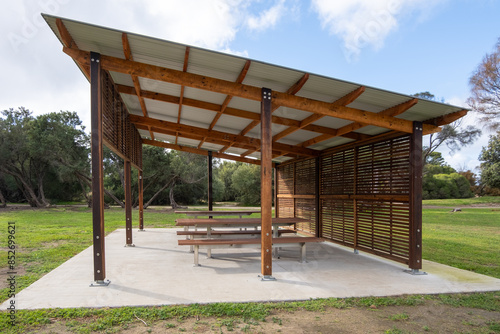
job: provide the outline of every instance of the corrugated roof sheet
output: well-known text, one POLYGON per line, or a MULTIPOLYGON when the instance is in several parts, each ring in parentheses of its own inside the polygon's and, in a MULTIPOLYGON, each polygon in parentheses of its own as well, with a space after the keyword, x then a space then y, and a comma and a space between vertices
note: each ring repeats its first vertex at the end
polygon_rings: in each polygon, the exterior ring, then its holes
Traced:
MULTIPOLYGON (((235 82, 240 75, 246 63, 250 60, 250 66, 242 84, 258 87, 265 87, 280 92, 286 92, 306 75, 308 79, 298 91, 293 93, 298 96, 329 103, 333 102, 361 87, 365 87, 365 91, 353 102, 348 107, 376 113, 411 100, 411 96, 319 75, 248 59, 241 57, 149 37, 93 25, 48 15, 43 16, 60 41, 63 42, 56 24, 56 19, 61 19, 64 25, 80 50, 98 52, 104 55, 125 59, 122 36, 126 33, 134 61, 180 71, 187 65, 187 72, 213 78, 235 82), (184 64, 187 49, 189 53, 188 62, 184 64)), ((139 84, 142 91, 167 95, 176 99, 190 99, 182 107, 180 123, 208 130, 227 96, 219 93, 184 86, 184 95, 181 97, 181 85, 139 77, 139 84)), ((260 102, 235 96, 229 101, 230 115, 222 114, 212 129, 230 134, 241 134, 245 128, 245 136, 251 138, 260 138, 260 125, 246 129, 260 112, 260 102), (250 111, 254 114, 244 115, 236 110, 250 111)), ((291 127, 296 130, 276 142, 299 146, 306 141, 323 134, 318 129, 306 130, 301 122, 314 113, 281 106, 274 110, 275 119, 272 126, 272 134, 275 135, 291 127)), ((421 99, 417 104, 396 117, 412 121, 425 121, 462 110, 463 108, 421 99)), ((177 123, 179 106, 175 103, 145 98, 146 109, 149 117, 177 123)), ((337 129, 354 122, 329 116, 325 116, 311 123, 315 126, 337 129)), ((198 147, 200 140, 155 133, 155 139, 192 147, 198 147)), ((134 89, 130 94, 121 93, 122 98, 131 114, 142 116, 143 113, 134 89)), ((321 150, 351 142, 352 138, 334 137, 315 144, 308 148, 321 150)), ((130 74, 111 72, 113 81, 118 85, 135 87, 130 74)), ((354 132, 359 134, 376 135, 389 131, 377 126, 364 126, 354 132)), ((206 142, 201 147, 207 150, 221 150, 223 145, 206 142)), ((248 150, 231 147, 224 153, 231 154, 242 154, 248 150)), ((291 158, 286 156, 275 156, 274 161, 281 162, 291 158)), ((139 130, 140 134, 145 138, 150 138, 149 131, 139 130)), ((254 152, 248 157, 260 158, 260 152, 254 152)))

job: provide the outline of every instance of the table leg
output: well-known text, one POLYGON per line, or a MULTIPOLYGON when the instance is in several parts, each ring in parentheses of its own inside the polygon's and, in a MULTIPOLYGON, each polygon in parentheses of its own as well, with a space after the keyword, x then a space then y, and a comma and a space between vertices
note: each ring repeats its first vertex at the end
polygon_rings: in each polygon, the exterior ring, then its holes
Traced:
MULTIPOLYGON (((211 227, 207 227, 207 239, 211 239, 211 227)), ((211 248, 207 248, 207 258, 211 258, 212 257, 211 254, 211 248)))
POLYGON ((194 248, 194 264, 195 266, 199 266, 199 245, 196 245, 194 248))
MULTIPOLYGON (((278 232, 279 226, 275 225, 274 227, 273 225, 273 238, 277 238, 279 234, 278 232)), ((273 257, 278 258, 279 256, 279 247, 273 247, 273 257)))
MULTIPOLYGON (((186 235, 186 240, 189 240, 193 238, 193 236, 186 235)), ((187 231, 189 230, 189 226, 184 226, 184 231, 188 232, 187 231)), ((191 245, 190 247, 190 251, 192 254, 193 250, 193 245, 191 245)))

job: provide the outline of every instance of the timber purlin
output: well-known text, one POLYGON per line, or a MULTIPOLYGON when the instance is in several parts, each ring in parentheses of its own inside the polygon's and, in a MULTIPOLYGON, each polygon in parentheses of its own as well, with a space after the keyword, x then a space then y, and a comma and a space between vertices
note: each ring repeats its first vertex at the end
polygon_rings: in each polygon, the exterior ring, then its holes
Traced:
POLYGON ((410 183, 411 135, 392 132, 386 135, 322 152, 319 158, 303 159, 280 164, 277 168, 279 190, 277 203, 279 215, 283 217, 298 217, 308 219, 309 223, 299 224, 299 229, 339 244, 361 250, 407 264, 410 264, 410 227, 411 221, 410 202, 412 198, 410 183), (319 204, 315 204, 315 199, 319 197, 319 204))

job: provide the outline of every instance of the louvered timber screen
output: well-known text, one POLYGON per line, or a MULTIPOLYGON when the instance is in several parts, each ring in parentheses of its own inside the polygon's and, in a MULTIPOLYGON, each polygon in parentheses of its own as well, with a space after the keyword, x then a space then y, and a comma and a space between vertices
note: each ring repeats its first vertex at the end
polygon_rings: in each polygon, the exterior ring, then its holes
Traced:
POLYGON ((278 210, 280 217, 299 217, 308 219, 310 223, 304 223, 298 228, 313 234, 319 231, 319 236, 337 243, 404 263, 409 263, 410 232, 410 136, 392 134, 370 142, 348 145, 342 148, 325 151, 318 160, 313 159, 294 161, 278 166, 278 210), (319 176, 316 176, 316 161, 319 161, 319 176), (319 178, 319 194, 316 194, 316 183, 319 178), (316 214, 319 214, 319 227, 316 223, 316 214), (315 196, 319 196, 318 203, 315 196))
POLYGON ((130 121, 128 117, 128 113, 122 100, 114 85, 109 73, 103 70, 101 86, 102 96, 103 122, 103 136, 105 143, 123 158, 128 159, 134 164, 142 169, 142 143, 140 135, 135 127, 130 121))

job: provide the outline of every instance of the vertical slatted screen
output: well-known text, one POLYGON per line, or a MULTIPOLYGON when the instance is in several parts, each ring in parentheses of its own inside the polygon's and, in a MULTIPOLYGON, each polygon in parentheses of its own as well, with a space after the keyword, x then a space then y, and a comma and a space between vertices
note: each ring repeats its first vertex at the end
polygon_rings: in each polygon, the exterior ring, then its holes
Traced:
POLYGON ((128 113, 122 100, 115 88, 111 78, 108 72, 102 71, 102 95, 103 117, 103 138, 107 145, 124 158, 128 159, 137 167, 142 168, 142 141, 140 135, 133 124, 129 121, 128 113))
POLYGON ((392 136, 382 138, 377 142, 355 144, 334 150, 325 151, 319 159, 319 194, 315 193, 315 159, 295 161, 278 166, 278 181, 279 185, 278 204, 280 217, 289 217, 293 216, 307 219, 312 223, 304 223, 299 228, 306 232, 314 234, 316 230, 315 217, 319 214, 321 230, 318 235, 334 242, 405 263, 409 262, 410 232, 410 136, 392 136), (319 195, 319 208, 316 208, 315 198, 319 195), (291 210, 292 200, 294 204, 291 210))

